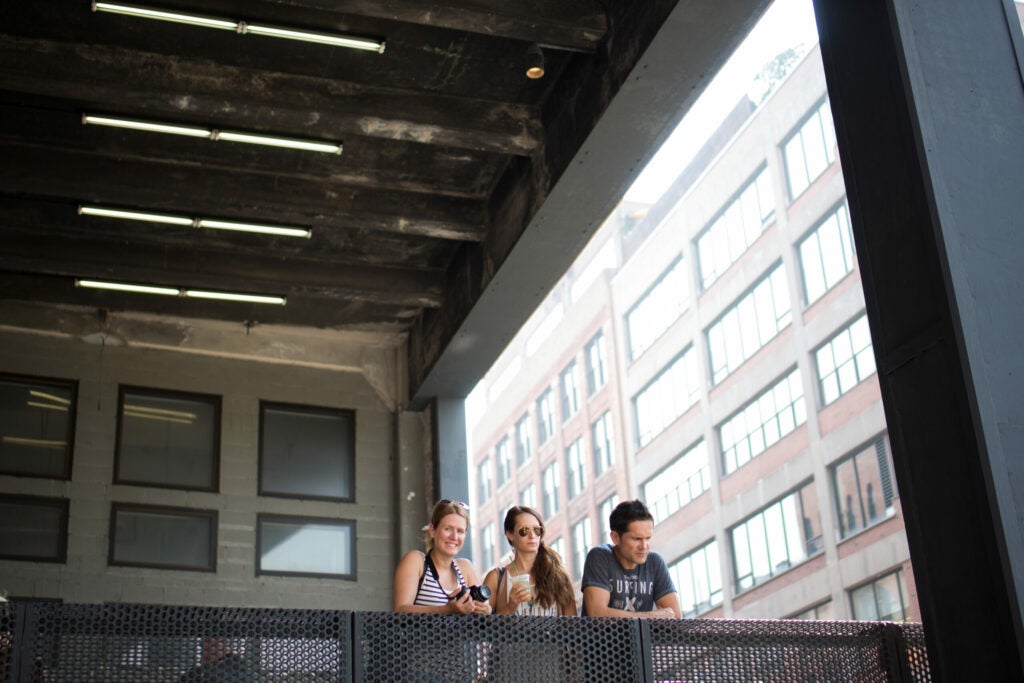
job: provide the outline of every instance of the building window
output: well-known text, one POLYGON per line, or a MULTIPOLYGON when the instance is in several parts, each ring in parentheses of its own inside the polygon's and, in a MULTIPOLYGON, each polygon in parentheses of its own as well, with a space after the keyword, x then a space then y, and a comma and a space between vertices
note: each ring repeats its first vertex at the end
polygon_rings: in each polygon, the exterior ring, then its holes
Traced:
POLYGON ((122 386, 119 392, 118 438, 115 454, 115 483, 184 489, 217 491, 218 483, 221 397, 126 387, 122 386))
POLYGON ((355 520, 259 514, 257 518, 257 575, 298 576, 356 580, 356 524, 355 520))
POLYGON ((801 124, 794 134, 783 143, 783 153, 789 186, 790 198, 795 199, 836 160, 836 141, 833 120, 827 99, 801 124))
POLYGON ((583 442, 582 438, 576 438, 566 450, 566 458, 569 471, 569 498, 571 499, 581 494, 586 487, 585 460, 583 450, 583 442))
POLYGON ((354 411, 260 402, 260 411, 259 494, 285 497, 319 499, 348 502, 355 501, 355 415, 354 411))
POLYGON ((495 538, 495 526, 492 521, 483 527, 481 533, 481 564, 485 572, 494 564, 495 538))
POLYGON ((828 216, 804 239, 800 243, 798 248, 804 289, 805 304, 810 305, 854 270, 855 254, 847 207, 844 203, 828 216))
POLYGON ((876 371, 875 358, 866 316, 861 316, 815 351, 815 355, 819 384, 823 405, 828 405, 837 399, 876 371))
POLYGON ((840 537, 845 538, 894 514, 893 501, 895 497, 895 490, 885 438, 879 437, 871 443, 843 459, 832 467, 835 500, 840 527, 840 537))
POLYGON ((562 421, 566 421, 578 412, 580 404, 576 366, 576 362, 572 361, 560 374, 562 421))
POLYGON ((508 436, 504 437, 498 443, 496 449, 496 455, 498 471, 498 486, 501 487, 511 479, 511 456, 508 436))
POLYGON ((796 564, 821 551, 822 545, 819 508, 812 481, 760 511, 730 530, 735 568, 736 591, 743 591, 789 569, 796 564))
POLYGON ((806 409, 799 369, 794 369, 785 377, 759 395, 720 425, 718 433, 722 451, 722 461, 725 474, 729 474, 766 450, 806 421, 806 409))
POLYGON ((564 539, 560 537, 548 543, 549 548, 553 550, 558 556, 564 560, 565 556, 564 545, 564 539))
POLYGON ((585 347, 588 395, 591 396, 607 383, 606 343, 602 332, 598 332, 585 347))
POLYGON ((519 503, 520 505, 536 509, 537 507, 536 489, 535 484, 530 483, 521 490, 519 494, 519 503))
POLYGON ((668 567, 669 573, 678 591, 681 612, 684 618, 696 617, 722 602, 723 596, 720 563, 717 541, 713 540, 681 558, 668 567))
POLYGON ((697 237, 696 243, 701 287, 706 290, 759 238, 773 218, 775 204, 770 172, 763 166, 743 187, 730 202, 697 237))
POLYGON ((627 313, 625 318, 630 360, 636 360, 649 348, 688 307, 690 298, 682 257, 676 259, 642 297, 627 313))
POLYGON ((490 499, 492 490, 491 487, 492 481, 491 474, 490 457, 483 460, 478 466, 477 474, 478 492, 478 504, 484 504, 490 499))
POLYGON ((529 416, 524 414, 523 417, 517 422, 515 427, 516 441, 516 450, 517 466, 522 467, 532 456, 529 416))
POLYGON ((784 266, 780 263, 750 291, 743 296, 714 323, 707 330, 706 335, 708 344, 713 384, 717 385, 791 323, 790 301, 784 266))
POLYGON ((613 425, 610 411, 605 411, 593 424, 591 430, 595 474, 595 478, 612 468, 614 461, 613 425))
POLYGON ((114 565, 206 571, 216 571, 217 523, 217 512, 213 510, 135 505, 123 503, 113 503, 111 510, 110 545, 107 563, 114 565))
POLYGON ((701 389, 697 353, 692 345, 677 357, 632 399, 637 428, 638 447, 642 448, 651 441, 699 400, 701 389))
POLYGON ((542 512, 544 516, 549 518, 558 512, 559 508, 560 473, 558 460, 556 459, 549 464, 544 470, 542 474, 542 483, 544 508, 542 512))
POLYGON ((613 494, 607 498, 600 504, 598 513, 600 534, 599 543, 609 543, 611 530, 610 521, 610 515, 614 509, 620 502, 618 494, 613 494))
POLYGON ((66 561, 69 500, 65 499, 19 495, 1 494, 0 499, 0 559, 40 562, 57 562, 62 563, 66 561))
POLYGON ((19 475, 60 479, 70 479, 76 406, 77 384, 69 381, 49 380, 0 374, 0 474, 19 475))
POLYGON ((800 620, 832 620, 836 619, 834 605, 831 600, 828 600, 789 617, 789 619, 800 620))
POLYGON ((592 540, 589 517, 584 517, 580 521, 573 525, 572 531, 573 545, 573 574, 574 580, 580 580, 588 551, 592 545, 592 540))
POLYGON ((709 461, 706 443, 702 440, 677 458, 674 462, 643 484, 644 498, 649 506, 656 524, 663 521, 708 489, 710 485, 709 461))
POLYGON ((878 621, 907 621, 905 592, 901 568, 850 591, 850 597, 852 612, 854 620, 878 621))
POLYGON ((547 388, 536 402, 537 414, 538 441, 542 444, 554 435, 554 416, 552 400, 552 393, 550 388, 547 388))

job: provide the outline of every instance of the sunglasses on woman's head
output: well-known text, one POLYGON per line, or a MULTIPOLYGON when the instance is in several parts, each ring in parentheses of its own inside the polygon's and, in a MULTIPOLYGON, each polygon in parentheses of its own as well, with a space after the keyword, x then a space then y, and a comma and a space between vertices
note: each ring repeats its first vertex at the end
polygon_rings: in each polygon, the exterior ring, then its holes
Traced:
POLYGON ((533 527, 523 527, 518 529, 517 532, 520 537, 525 537, 532 532, 534 536, 542 537, 544 532, 543 527, 535 526, 533 527))
POLYGON ((438 501, 438 505, 455 505, 467 510, 469 509, 469 506, 466 502, 449 499, 443 499, 438 501))

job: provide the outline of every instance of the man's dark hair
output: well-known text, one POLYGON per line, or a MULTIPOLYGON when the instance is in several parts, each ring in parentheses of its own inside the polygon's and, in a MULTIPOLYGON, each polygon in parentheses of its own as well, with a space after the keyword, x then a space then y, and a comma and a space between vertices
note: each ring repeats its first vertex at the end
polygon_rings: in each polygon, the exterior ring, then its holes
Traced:
POLYGON ((653 516, 643 502, 638 500, 625 501, 616 506, 610 515, 609 520, 611 530, 619 534, 627 532, 631 523, 637 521, 654 521, 653 516))

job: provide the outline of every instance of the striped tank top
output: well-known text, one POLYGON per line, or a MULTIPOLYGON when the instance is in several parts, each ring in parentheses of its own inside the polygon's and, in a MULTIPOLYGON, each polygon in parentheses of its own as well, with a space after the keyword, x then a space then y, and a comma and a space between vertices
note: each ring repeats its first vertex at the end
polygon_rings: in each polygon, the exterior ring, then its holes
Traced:
MULTIPOLYGON (((424 570, 413 604, 421 606, 437 606, 446 605, 449 601, 448 594, 439 583, 438 573, 430 556, 426 553, 424 561, 424 570)), ((453 558, 452 565, 460 587, 465 586, 466 582, 456 562, 453 558)))

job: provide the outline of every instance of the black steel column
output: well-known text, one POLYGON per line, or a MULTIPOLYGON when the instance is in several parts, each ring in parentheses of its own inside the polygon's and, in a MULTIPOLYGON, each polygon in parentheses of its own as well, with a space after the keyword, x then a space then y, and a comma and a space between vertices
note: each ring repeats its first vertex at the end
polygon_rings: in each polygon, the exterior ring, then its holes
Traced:
POLYGON ((1024 157, 1024 95, 1012 31, 1000 0, 814 0, 827 82, 835 122, 895 466, 933 674, 936 681, 1023 680, 1021 606, 1024 595, 1024 480, 1024 352, 1024 219, 1022 215, 1021 162, 1024 157))

